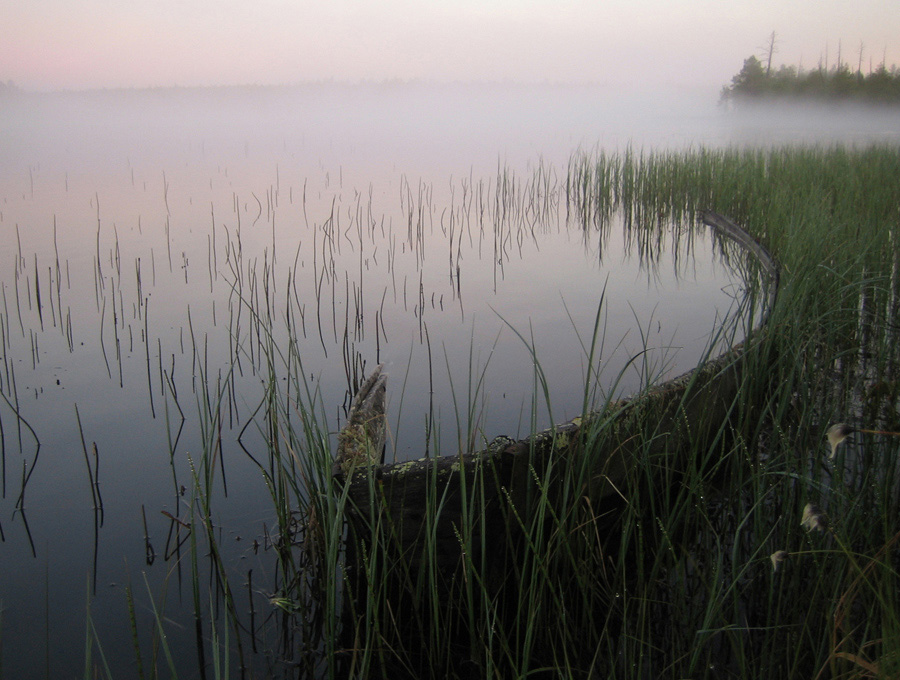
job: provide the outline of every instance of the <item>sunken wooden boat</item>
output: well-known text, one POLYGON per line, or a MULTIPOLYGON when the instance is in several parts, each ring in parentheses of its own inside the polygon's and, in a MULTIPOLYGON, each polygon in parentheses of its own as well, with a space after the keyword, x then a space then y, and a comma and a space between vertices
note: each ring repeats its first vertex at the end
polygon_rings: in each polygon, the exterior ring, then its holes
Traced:
POLYGON ((577 466, 580 492, 597 507, 621 496, 621 489, 638 449, 672 457, 692 447, 704 447, 721 437, 737 402, 748 349, 766 326, 778 292, 780 271, 774 258, 759 242, 728 218, 706 210, 699 218, 758 264, 760 313, 742 341, 684 374, 632 397, 606 404, 602 408, 520 440, 499 436, 481 451, 382 465, 385 430, 384 412, 386 379, 378 366, 354 398, 347 426, 341 431, 333 473, 335 492, 345 500, 344 511, 355 547, 347 556, 371 554, 373 542, 380 542, 394 566, 411 575, 422 566, 423 557, 428 556, 430 566, 450 575, 466 560, 485 563, 508 550, 538 494, 554 497, 560 483, 572 484, 572 466, 577 466))

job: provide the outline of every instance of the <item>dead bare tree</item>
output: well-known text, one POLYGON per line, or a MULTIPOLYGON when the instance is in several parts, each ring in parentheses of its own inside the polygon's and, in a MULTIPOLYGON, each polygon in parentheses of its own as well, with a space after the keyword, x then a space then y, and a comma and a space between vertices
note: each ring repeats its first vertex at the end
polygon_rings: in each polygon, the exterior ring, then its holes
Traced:
POLYGON ((774 30, 770 36, 766 48, 767 55, 766 64, 766 77, 770 76, 771 73, 773 56, 777 50, 776 47, 776 33, 774 30))

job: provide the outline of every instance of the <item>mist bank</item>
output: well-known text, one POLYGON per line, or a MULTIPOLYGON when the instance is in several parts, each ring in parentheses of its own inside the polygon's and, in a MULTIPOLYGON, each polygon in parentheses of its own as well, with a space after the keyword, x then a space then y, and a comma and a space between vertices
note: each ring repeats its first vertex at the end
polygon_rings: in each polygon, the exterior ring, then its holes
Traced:
POLYGON ((874 144, 900 145, 900 107, 890 107, 856 101, 839 101, 825 102, 800 98, 789 99, 762 98, 742 101, 738 106, 731 102, 721 105, 723 119, 731 132, 731 138, 734 143, 743 146, 820 145, 825 146, 841 144, 861 147, 874 144))
POLYGON ((715 93, 612 88, 582 85, 497 83, 449 84, 395 81, 379 83, 320 82, 289 86, 180 87, 47 92, 39 93, 17 90, 0 99, 0 124, 6 132, 0 139, 0 160, 8 165, 25 160, 27 153, 40 146, 66 166, 68 157, 107 163, 114 158, 139 158, 189 144, 201 144, 207 153, 240 151, 245 158, 272 159, 274 150, 292 149, 293 153, 318 159, 324 167, 380 173, 398 171, 411 176, 430 176, 439 167, 441 176, 496 169, 498 162, 515 169, 541 160, 563 165, 578 150, 665 149, 783 144, 896 143, 900 132, 900 110, 852 103, 829 106, 759 100, 750 105, 719 104, 715 93))

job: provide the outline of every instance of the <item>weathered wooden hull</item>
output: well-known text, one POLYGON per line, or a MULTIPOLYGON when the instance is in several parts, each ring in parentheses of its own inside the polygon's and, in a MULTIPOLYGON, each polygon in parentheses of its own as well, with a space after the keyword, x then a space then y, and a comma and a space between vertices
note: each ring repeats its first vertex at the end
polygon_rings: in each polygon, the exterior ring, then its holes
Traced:
POLYGON ((635 397, 608 404, 605 408, 518 441, 500 437, 482 451, 387 465, 361 466, 347 476, 336 466, 334 480, 338 489, 347 493, 346 513, 354 536, 366 552, 373 541, 380 541, 397 568, 415 574, 425 553, 436 558, 436 569, 450 576, 465 559, 480 564, 502 563, 535 493, 556 494, 555 485, 565 478, 571 485, 572 475, 557 474, 566 466, 578 465, 583 492, 595 506, 619 495, 636 451, 673 455, 717 438, 735 407, 746 364, 746 349, 766 323, 777 293, 779 269, 771 256, 759 243, 727 219, 714 213, 703 213, 702 220, 746 249, 760 264, 769 281, 764 310, 755 329, 745 341, 683 375, 659 385, 635 397))

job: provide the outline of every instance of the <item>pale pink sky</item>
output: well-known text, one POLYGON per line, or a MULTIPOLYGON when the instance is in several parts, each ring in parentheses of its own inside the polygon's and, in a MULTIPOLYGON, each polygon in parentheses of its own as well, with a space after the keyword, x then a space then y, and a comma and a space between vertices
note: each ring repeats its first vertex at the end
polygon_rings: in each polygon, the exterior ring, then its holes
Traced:
POLYGON ((410 79, 596 82, 637 89, 666 86, 718 92, 751 53, 761 55, 772 30, 778 35, 776 62, 814 67, 827 50, 833 64, 841 40, 843 60, 856 66, 862 41, 864 70, 886 57, 887 65, 900 61, 900 0, 623 0, 554 2, 550 0, 392 0, 372 1, 241 0, 5 0, 0 15, 0 78, 34 90, 135 86, 250 84, 281 84, 323 79, 356 80, 410 79))

